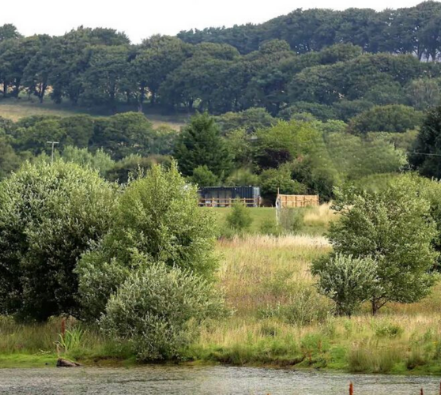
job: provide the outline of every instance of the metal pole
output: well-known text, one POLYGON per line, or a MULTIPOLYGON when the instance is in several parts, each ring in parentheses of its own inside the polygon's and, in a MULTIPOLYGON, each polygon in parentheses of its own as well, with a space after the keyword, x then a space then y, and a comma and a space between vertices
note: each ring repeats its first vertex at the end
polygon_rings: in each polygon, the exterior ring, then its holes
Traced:
POLYGON ((47 144, 51 144, 51 164, 53 164, 54 160, 54 149, 56 144, 59 144, 59 142, 52 141, 48 141, 47 144))

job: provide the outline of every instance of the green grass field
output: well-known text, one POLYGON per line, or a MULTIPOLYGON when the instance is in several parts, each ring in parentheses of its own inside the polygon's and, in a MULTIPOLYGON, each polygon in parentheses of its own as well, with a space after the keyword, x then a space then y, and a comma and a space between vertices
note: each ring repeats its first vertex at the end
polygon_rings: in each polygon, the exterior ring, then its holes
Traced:
MULTIPOLYGON (((37 115, 48 115, 64 117, 81 114, 96 116, 105 116, 100 112, 95 110, 78 107, 74 107, 66 104, 55 104, 48 101, 41 104, 34 100, 22 99, 0 99, 0 117, 16 121, 22 118, 37 115)), ((149 112, 146 115, 148 119, 152 122, 155 128, 162 126, 168 126, 178 131, 184 124, 185 118, 183 117, 166 116, 149 112)))
MULTIPOLYGON (((309 208, 295 209, 302 219, 302 225, 296 231, 297 234, 315 235, 323 235, 327 231, 329 224, 335 217, 334 213, 330 211, 329 205, 321 205, 323 206, 309 208)), ((251 215, 252 221, 250 228, 245 232, 249 234, 262 234, 262 227, 269 223, 276 224, 276 209, 272 207, 261 207, 259 208, 249 208, 247 209, 251 215)), ((214 213, 219 228, 221 232, 227 228, 227 217, 231 212, 231 208, 204 208, 204 210, 208 210, 214 213)))

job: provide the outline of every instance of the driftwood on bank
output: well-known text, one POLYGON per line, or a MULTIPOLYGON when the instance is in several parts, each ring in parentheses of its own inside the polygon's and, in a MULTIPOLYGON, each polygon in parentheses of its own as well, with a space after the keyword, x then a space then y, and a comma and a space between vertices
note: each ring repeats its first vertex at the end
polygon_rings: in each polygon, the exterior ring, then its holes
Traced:
POLYGON ((56 366, 59 367, 80 367, 81 365, 75 362, 73 362, 60 358, 58 358, 56 366))

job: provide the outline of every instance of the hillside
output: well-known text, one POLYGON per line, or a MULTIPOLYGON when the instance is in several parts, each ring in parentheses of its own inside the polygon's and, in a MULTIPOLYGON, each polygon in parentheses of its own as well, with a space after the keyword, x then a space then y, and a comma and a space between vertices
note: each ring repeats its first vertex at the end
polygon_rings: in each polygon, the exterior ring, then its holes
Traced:
MULTIPOLYGON (((0 117, 14 121, 17 121, 23 118, 34 116, 48 116, 67 117, 77 115, 90 115, 96 117, 102 117, 103 115, 95 111, 88 111, 84 108, 77 108, 67 105, 58 105, 50 102, 44 103, 39 103, 34 101, 24 100, 17 100, 12 99, 8 100, 0 100, 0 117)), ((148 119, 152 122, 154 127, 166 126, 178 131, 185 123, 178 121, 179 117, 163 116, 156 114, 147 114, 148 119)))

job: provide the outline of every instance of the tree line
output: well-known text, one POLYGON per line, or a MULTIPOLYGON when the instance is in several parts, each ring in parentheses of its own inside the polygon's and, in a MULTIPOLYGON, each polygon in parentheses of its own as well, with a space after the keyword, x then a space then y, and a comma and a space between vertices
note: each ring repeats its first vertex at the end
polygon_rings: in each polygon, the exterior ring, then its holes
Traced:
POLYGON ((179 32, 178 37, 187 42, 194 44, 203 42, 224 43, 234 46, 243 54, 258 50, 261 44, 268 40, 279 39, 287 41, 292 50, 299 54, 317 51, 337 43, 352 43, 371 53, 386 52, 394 54, 413 54, 420 60, 436 61, 440 57, 441 46, 439 22, 441 15, 441 3, 433 1, 425 1, 414 7, 395 9, 386 9, 380 12, 370 9, 362 9, 352 8, 342 11, 337 11, 329 9, 312 9, 306 10, 298 9, 286 15, 281 16, 259 25, 250 24, 235 26, 231 28, 208 28, 201 30, 192 30, 179 32))
POLYGON ((178 161, 180 171, 189 181, 202 187, 223 185, 228 186, 261 185, 263 196, 272 202, 278 189, 283 193, 294 194, 318 194, 325 200, 332 198, 334 186, 349 180, 357 180, 369 175, 398 172, 407 166, 406 154, 415 138, 416 132, 405 127, 402 133, 380 132, 353 132, 350 125, 338 120, 321 121, 307 114, 288 120, 275 119, 263 109, 251 109, 240 113, 230 113, 217 117, 204 113, 193 116, 180 132, 164 127, 154 128, 149 120, 142 113, 130 112, 97 118, 85 115, 77 115, 69 117, 39 116, 27 117, 15 122, 0 118, 0 178, 6 178, 25 162, 51 162, 51 146, 47 141, 57 141, 55 157, 98 171, 105 179, 125 184, 132 177, 136 177, 156 163, 170 165, 172 156, 178 161))
MULTIPOLYGON (((207 39, 193 40, 183 33, 177 36, 153 36, 134 46, 124 33, 104 28, 92 29, 81 27, 58 37, 43 35, 22 37, 13 25, 0 26, 0 96, 7 98, 22 98, 27 95, 41 102, 48 99, 56 103, 67 102, 74 106, 99 107, 111 113, 122 107, 141 111, 147 106, 170 112, 178 111, 192 113, 196 110, 219 114, 244 111, 253 108, 263 108, 273 116, 289 119, 294 113, 308 112, 322 120, 337 119, 347 121, 355 116, 376 106, 401 105, 412 107, 419 111, 438 103, 441 98, 441 65, 436 62, 422 62, 425 58, 420 52, 429 54, 428 44, 424 44, 424 51, 415 53, 412 43, 420 45, 424 42, 418 35, 427 30, 438 13, 438 3, 426 2, 413 9, 390 11, 402 15, 411 15, 420 25, 400 23, 396 25, 415 33, 411 38, 400 32, 400 40, 411 40, 400 50, 381 48, 374 50, 357 38, 371 35, 350 30, 365 28, 381 37, 382 42, 398 43, 399 39, 376 29, 367 28, 362 16, 371 11, 351 9, 343 13, 324 10, 296 11, 291 15, 268 22, 278 27, 288 26, 294 33, 276 34, 257 40, 251 51, 243 51, 237 43, 214 39, 217 35, 209 33, 207 39), (337 37, 344 26, 352 32, 347 37, 326 41, 319 45, 303 45, 307 50, 298 50, 296 34, 309 34, 328 29, 337 37), (346 13, 354 18, 352 22, 334 19, 346 13), (318 15, 328 15, 334 24, 327 25, 318 15), (305 26, 295 21, 297 17, 302 21, 315 20, 305 26)), ((389 25, 395 26, 392 16, 389 25)), ((375 17, 382 15, 372 12, 375 17)))

